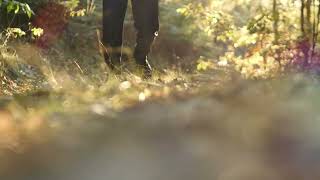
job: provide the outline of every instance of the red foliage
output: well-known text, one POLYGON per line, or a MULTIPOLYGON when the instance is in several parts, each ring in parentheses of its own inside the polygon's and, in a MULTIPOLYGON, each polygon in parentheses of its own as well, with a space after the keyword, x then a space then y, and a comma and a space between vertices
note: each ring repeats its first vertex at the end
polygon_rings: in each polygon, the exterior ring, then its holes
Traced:
POLYGON ((35 27, 41 28, 44 30, 44 34, 38 39, 37 38, 36 43, 39 47, 44 48, 49 48, 61 35, 65 29, 67 25, 68 21, 67 8, 60 4, 54 3, 50 2, 52 3, 48 3, 38 10, 34 19, 32 23, 35 27))
POLYGON ((302 40, 297 43, 295 49, 296 49, 295 53, 296 52, 293 58, 292 62, 295 67, 297 67, 302 70, 313 71, 319 71, 320 69, 320 54, 319 49, 315 48, 316 49, 312 50, 312 44, 310 41, 306 40, 302 40))

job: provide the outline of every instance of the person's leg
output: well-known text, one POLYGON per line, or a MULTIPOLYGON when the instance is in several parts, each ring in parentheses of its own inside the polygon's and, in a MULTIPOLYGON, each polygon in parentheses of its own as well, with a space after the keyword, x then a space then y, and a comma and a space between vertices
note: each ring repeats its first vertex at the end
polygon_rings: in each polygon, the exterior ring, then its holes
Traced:
POLYGON ((106 63, 108 64, 111 69, 118 68, 120 65, 121 57, 121 53, 123 30, 123 25, 127 7, 127 0, 103 0, 103 43, 106 49, 105 48, 104 54, 106 63))
POLYGON ((147 58, 151 48, 151 46, 159 30, 159 0, 132 0, 133 11, 133 15, 135 23, 135 27, 137 31, 137 42, 134 53, 134 57, 138 65, 142 66, 144 69, 146 77, 151 77, 152 70, 147 58))

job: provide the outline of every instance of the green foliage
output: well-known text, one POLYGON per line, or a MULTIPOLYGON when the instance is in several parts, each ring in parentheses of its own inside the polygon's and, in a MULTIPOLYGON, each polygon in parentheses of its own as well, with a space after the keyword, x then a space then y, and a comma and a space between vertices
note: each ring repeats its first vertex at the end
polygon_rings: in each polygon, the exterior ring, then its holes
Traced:
POLYGON ((6 27, 2 27, 2 29, 4 29, 8 27, 16 26, 23 26, 23 24, 27 24, 31 22, 31 17, 35 14, 34 10, 36 10, 44 5, 49 2, 52 3, 60 3, 64 5, 71 13, 72 16, 79 16, 84 15, 84 12, 79 10, 74 12, 75 8, 77 8, 81 0, 39 0, 35 1, 31 0, 0 0, 0 9, 2 14, 0 14, 0 18, 9 22, 11 22, 7 24, 3 24, 3 22, 0 23, 0 27, 4 25, 6 27), (21 16, 26 15, 28 19, 24 19, 22 23, 17 24, 13 25, 13 21, 14 22, 18 15, 18 14, 21 16))
POLYGON ((270 78, 275 76, 284 72, 289 65, 292 55, 289 51, 297 41, 300 35, 299 18, 300 14, 298 12, 300 6, 297 2, 284 0, 282 1, 277 1, 277 16, 275 16, 272 7, 272 2, 259 2, 251 0, 247 0, 229 1, 231 0, 219 1, 214 0, 212 1, 205 1, 199 2, 189 1, 184 5, 176 10, 181 17, 184 23, 189 25, 183 30, 193 42, 204 50, 203 55, 210 59, 218 56, 218 62, 224 64, 227 60, 229 65, 233 65, 234 69, 243 75, 247 78, 270 78), (217 47, 223 47, 222 51, 216 51, 217 47), (279 21, 276 25, 275 20, 279 21))
POLYGON ((34 13, 32 9, 30 8, 29 4, 21 2, 14 0, 0 0, 0 6, 1 10, 6 10, 6 13, 10 14, 11 13, 17 14, 20 13, 25 14, 29 17, 27 18, 31 18, 32 15, 34 15, 34 13))
POLYGON ((205 59, 203 58, 205 57, 200 57, 200 58, 197 62, 197 70, 200 71, 205 71, 214 67, 214 64, 212 62, 205 59))
MULTIPOLYGON (((0 16, 0 20, 4 20, 0 24, 0 31, 2 30, 1 29, 6 32, 6 37, 5 41, 6 41, 11 37, 18 38, 16 37, 21 37, 26 35, 25 31, 29 31, 33 32, 29 22, 31 21, 31 17, 36 14, 34 12, 29 5, 29 4, 23 1, 9 0, 0 0, 0 9, 2 10, 0 16), (23 20, 25 23, 16 24, 16 19, 23 20)), ((33 35, 33 33, 30 34, 33 35)))
POLYGON ((177 9, 177 12, 187 18, 193 20, 191 21, 197 22, 199 22, 194 25, 198 28, 196 29, 201 29, 205 34, 208 38, 213 36, 215 38, 223 34, 228 31, 232 28, 232 17, 228 14, 222 11, 217 10, 213 10, 209 8, 205 8, 203 4, 197 3, 190 3, 181 8, 177 9))

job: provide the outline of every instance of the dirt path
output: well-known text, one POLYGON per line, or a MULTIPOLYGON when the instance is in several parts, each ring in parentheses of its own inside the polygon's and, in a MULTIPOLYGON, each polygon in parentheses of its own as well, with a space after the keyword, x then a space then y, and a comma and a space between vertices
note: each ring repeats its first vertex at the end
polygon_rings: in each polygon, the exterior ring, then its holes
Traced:
MULTIPOLYGON (((293 177, 310 177, 314 179, 318 174, 317 168, 320 162, 317 158, 319 144, 317 143, 319 128, 318 123, 314 118, 318 117, 317 109, 319 101, 313 99, 318 93, 315 89, 299 89, 299 84, 288 87, 282 85, 278 88, 274 87, 275 94, 267 90, 264 85, 243 82, 243 86, 230 90, 218 91, 204 90, 210 93, 179 97, 167 99, 146 101, 119 112, 114 111, 100 104, 86 105, 88 111, 67 111, 53 112, 31 117, 24 122, 10 123, 11 117, 2 110, 1 114, 0 129, 1 136, 0 147, 0 174, 7 179, 27 180, 86 179, 100 180, 105 179, 188 179, 219 179, 236 180, 245 178, 266 179, 288 179, 288 174, 293 177)), ((208 80, 204 83, 212 85, 208 80)))

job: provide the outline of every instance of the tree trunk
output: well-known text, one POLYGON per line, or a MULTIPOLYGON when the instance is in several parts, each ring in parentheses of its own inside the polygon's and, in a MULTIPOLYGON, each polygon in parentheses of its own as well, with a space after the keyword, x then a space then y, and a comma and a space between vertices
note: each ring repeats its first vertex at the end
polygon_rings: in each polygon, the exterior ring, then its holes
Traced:
POLYGON ((277 4, 277 0, 273 0, 273 22, 274 20, 273 24, 274 38, 274 44, 276 45, 278 44, 279 36, 278 26, 279 24, 279 14, 277 4))
POLYGON ((312 32, 312 28, 311 17, 312 9, 311 11, 312 4, 312 0, 307 0, 306 5, 306 13, 307 13, 306 19, 307 29, 308 37, 309 39, 312 32))
POLYGON ((305 3, 304 0, 301 0, 301 10, 300 8, 301 14, 300 18, 301 26, 301 32, 303 37, 305 37, 305 21, 304 23, 305 16, 304 18, 305 14, 304 16, 305 3))
MULTIPOLYGON (((274 40, 273 44, 276 45, 280 44, 279 43, 279 14, 277 0, 273 0, 273 26, 274 36, 274 40)), ((275 53, 276 57, 275 55, 275 59, 278 63, 279 65, 279 69, 280 71, 282 66, 281 64, 281 60, 280 56, 279 49, 276 49, 275 53)))

